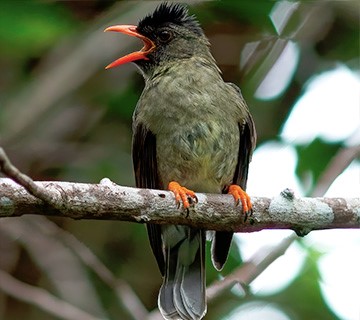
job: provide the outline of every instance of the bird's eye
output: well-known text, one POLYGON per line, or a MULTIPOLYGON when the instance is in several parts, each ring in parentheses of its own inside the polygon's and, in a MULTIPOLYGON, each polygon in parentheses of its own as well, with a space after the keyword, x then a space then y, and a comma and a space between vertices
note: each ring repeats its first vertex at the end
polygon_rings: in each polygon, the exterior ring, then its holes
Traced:
POLYGON ((172 34, 170 31, 166 30, 162 30, 158 35, 159 40, 164 43, 165 43, 171 40, 173 35, 172 34))

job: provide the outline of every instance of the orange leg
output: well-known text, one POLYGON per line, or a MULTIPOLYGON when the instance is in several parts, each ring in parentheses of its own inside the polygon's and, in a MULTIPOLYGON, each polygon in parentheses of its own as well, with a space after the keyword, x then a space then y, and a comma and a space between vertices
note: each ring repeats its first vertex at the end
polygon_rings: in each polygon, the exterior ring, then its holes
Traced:
MULTIPOLYGON (((168 189, 174 193, 176 202, 177 205, 180 206, 180 201, 182 201, 184 209, 188 209, 190 207, 189 198, 195 200, 193 201, 197 202, 197 198, 194 191, 188 189, 182 186, 178 183, 174 181, 171 181, 168 186, 168 189)), ((192 202, 191 199, 190 202, 192 202)))
POLYGON ((228 190, 228 194, 232 194, 235 200, 237 206, 240 201, 241 201, 243 214, 245 215, 245 221, 247 217, 247 216, 252 214, 252 204, 249 196, 248 195, 240 186, 236 185, 230 185, 228 190))

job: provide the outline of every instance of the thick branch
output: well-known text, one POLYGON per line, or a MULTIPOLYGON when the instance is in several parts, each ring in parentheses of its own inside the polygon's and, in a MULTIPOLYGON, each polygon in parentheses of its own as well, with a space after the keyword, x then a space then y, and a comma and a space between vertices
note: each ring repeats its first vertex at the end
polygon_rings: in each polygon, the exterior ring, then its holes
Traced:
POLYGON ((293 229, 299 234, 305 234, 314 229, 343 228, 360 228, 360 198, 295 198, 290 190, 286 190, 277 197, 273 198, 252 197, 254 213, 245 223, 241 211, 241 207, 235 207, 233 198, 227 195, 205 194, 197 194, 199 202, 192 208, 188 214, 183 210, 176 207, 172 193, 167 191, 131 188, 118 186, 107 179, 103 179, 100 184, 90 184, 63 182, 34 182, 49 194, 55 194, 51 205, 31 195, 23 188, 9 179, 0 179, 0 217, 10 217, 31 214, 67 217, 75 219, 94 219, 127 221, 143 223, 148 222, 162 224, 182 224, 212 230, 220 230, 250 232, 265 229, 293 229))
POLYGON ((17 183, 25 188, 27 192, 33 195, 33 196, 42 200, 46 203, 54 203, 54 205, 57 203, 55 198, 57 193, 50 192, 44 188, 38 185, 28 176, 19 171, 10 161, 6 154, 2 148, 0 148, 0 172, 2 172, 6 175, 10 177, 17 183))

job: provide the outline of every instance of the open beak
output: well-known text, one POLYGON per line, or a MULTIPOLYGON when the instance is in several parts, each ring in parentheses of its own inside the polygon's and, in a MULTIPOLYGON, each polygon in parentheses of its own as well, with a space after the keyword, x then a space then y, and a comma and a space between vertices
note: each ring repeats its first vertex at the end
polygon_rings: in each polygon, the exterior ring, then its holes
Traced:
POLYGON ((127 55, 118 59, 106 66, 106 69, 112 68, 126 63, 131 62, 138 60, 148 60, 147 55, 155 49, 155 44, 148 38, 142 35, 137 32, 137 26, 131 25, 116 25, 107 28, 103 31, 106 32, 111 31, 123 33, 132 36, 134 36, 142 40, 144 44, 143 48, 139 51, 134 52, 127 55))

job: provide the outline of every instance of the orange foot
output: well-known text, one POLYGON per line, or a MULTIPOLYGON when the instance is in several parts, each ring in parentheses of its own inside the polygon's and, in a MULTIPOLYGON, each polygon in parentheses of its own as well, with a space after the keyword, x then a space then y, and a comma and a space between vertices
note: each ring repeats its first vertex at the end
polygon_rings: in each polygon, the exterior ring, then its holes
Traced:
POLYGON ((171 181, 168 186, 168 189, 174 193, 177 206, 180 207, 180 200, 182 201, 184 209, 188 210, 190 206, 190 202, 197 202, 198 200, 194 192, 182 186, 178 183, 174 181, 171 181))
POLYGON ((252 204, 249 196, 248 195, 240 186, 236 185, 230 185, 228 190, 228 194, 232 194, 235 200, 237 206, 241 200, 243 214, 245 215, 245 219, 244 219, 246 222, 247 217, 252 214, 252 204))

